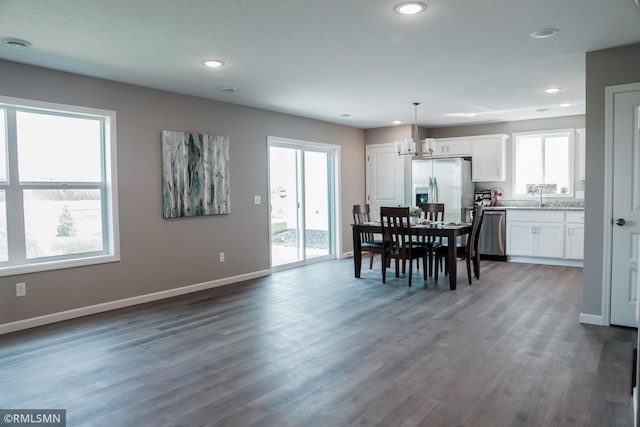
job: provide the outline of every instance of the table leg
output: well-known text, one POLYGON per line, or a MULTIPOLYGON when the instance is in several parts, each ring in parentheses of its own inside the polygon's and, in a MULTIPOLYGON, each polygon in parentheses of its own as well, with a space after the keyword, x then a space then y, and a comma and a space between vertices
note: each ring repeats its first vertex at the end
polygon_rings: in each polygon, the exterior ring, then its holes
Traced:
POLYGON ((353 255, 354 263, 354 272, 356 278, 360 278, 361 272, 361 264, 362 258, 361 247, 360 234, 356 228, 352 227, 353 236, 353 240, 354 256, 353 255))
POLYGON ((449 273, 449 280, 450 290, 456 290, 457 274, 457 244, 456 237, 455 236, 451 237, 448 237, 448 259, 449 267, 448 265, 449 273))

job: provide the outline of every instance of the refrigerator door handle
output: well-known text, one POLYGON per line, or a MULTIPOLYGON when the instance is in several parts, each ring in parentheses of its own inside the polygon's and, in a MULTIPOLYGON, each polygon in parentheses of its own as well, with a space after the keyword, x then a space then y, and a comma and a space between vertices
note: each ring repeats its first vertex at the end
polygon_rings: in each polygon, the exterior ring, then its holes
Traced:
POLYGON ((438 200, 439 195, 438 194, 438 187, 436 177, 433 177, 433 184, 434 190, 433 188, 434 199, 432 203, 439 203, 438 200))
POLYGON ((428 202, 431 203, 434 196, 433 178, 431 177, 429 177, 429 184, 428 188, 429 188, 428 202))

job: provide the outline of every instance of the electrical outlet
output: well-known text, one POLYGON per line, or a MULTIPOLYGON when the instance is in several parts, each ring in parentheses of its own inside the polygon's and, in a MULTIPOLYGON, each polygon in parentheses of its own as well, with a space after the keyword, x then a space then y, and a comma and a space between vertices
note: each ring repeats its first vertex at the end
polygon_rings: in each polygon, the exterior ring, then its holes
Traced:
POLYGON ((261 203, 261 196, 259 195, 254 195, 254 204, 256 205, 260 205, 261 203))
POLYGON ((21 297, 26 295, 26 283, 17 283, 16 286, 16 295, 17 297, 21 297))
POLYGON ((224 262, 225 260, 225 254, 224 252, 220 252, 219 255, 219 262, 224 262))

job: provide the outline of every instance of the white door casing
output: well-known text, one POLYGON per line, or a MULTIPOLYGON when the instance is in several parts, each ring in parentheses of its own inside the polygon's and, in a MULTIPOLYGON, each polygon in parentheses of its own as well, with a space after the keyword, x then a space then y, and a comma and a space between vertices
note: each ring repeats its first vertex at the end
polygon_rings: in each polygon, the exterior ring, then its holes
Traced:
POLYGON ((366 145, 366 201, 370 206, 372 220, 379 220, 380 206, 399 206, 405 204, 405 156, 399 156, 396 151, 395 144, 392 143, 388 144, 366 145))
POLYGON ((635 314, 638 291, 638 275, 635 260, 638 256, 638 241, 640 234, 640 89, 640 85, 633 85, 638 89, 631 91, 621 91, 614 93, 612 101, 613 115, 611 126, 612 148, 611 152, 613 167, 611 172, 612 180, 611 185, 612 203, 609 208, 611 213, 611 227, 610 274, 610 287, 611 291, 610 324, 634 327, 638 326, 635 314))
MULTIPOLYGON (((296 230, 298 237, 303 237, 306 229, 305 221, 313 228, 318 224, 307 215, 299 215, 310 208, 315 214, 324 217, 324 224, 328 224, 328 235, 329 246, 327 255, 314 254, 310 257, 305 256, 297 260, 281 258, 282 264, 274 265, 273 224, 274 197, 273 191, 269 191, 269 238, 272 243, 269 247, 269 255, 271 267, 273 271, 328 259, 336 258, 340 252, 342 244, 340 213, 340 168, 341 148, 337 145, 272 136, 267 136, 268 164, 268 187, 272 189, 273 182, 272 169, 281 165, 274 163, 271 152, 273 147, 286 148, 302 153, 298 160, 306 158, 305 153, 323 153, 327 154, 326 169, 326 175, 315 182, 325 184, 327 193, 323 195, 326 213, 314 205, 313 197, 305 198, 306 189, 304 184, 305 180, 302 176, 305 169, 304 162, 297 164, 293 171, 295 184, 291 185, 290 193, 284 197, 294 197, 294 208, 296 220, 290 220, 296 230), (309 261, 312 257, 314 261, 309 261)), ((306 251, 306 247, 300 248, 306 251)))

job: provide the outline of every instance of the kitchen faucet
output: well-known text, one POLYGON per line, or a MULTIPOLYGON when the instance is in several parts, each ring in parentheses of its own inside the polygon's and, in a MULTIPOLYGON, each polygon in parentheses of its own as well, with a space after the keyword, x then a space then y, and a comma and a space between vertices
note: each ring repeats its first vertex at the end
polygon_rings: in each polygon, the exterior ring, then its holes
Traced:
POLYGON ((539 193, 540 194, 540 198, 539 207, 545 207, 545 204, 543 200, 543 191, 544 185, 540 184, 534 187, 535 191, 539 193))
POLYGON ((543 194, 542 187, 539 188, 540 198, 540 207, 544 207, 545 206, 545 202, 543 200, 543 194))

